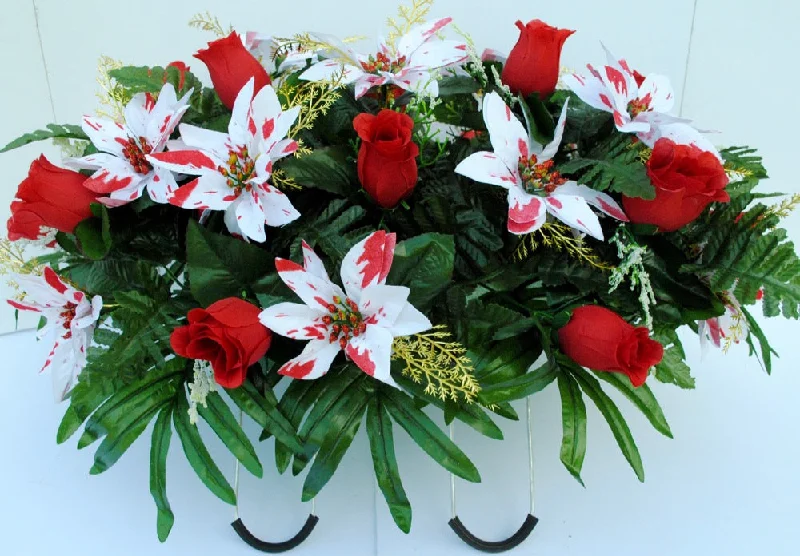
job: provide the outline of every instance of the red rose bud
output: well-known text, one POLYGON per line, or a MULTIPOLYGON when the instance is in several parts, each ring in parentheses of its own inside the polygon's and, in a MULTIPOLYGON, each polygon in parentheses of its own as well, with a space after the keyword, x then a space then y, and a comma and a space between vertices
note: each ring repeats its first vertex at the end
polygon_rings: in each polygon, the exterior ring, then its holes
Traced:
POLYGON ((516 94, 520 93, 526 97, 537 92, 542 99, 552 94, 556 87, 559 77, 561 51, 564 43, 575 31, 555 28, 539 20, 534 20, 525 25, 520 21, 515 22, 521 33, 519 39, 509 55, 501 76, 502 82, 516 94))
POLYGON ((271 332, 260 323, 258 318, 260 311, 257 307, 238 298, 227 298, 211 304, 207 309, 193 309, 188 314, 188 325, 175 329, 171 336, 171 344, 175 353, 182 357, 209 361, 213 367, 215 381, 224 388, 238 388, 245 380, 248 368, 264 356, 271 344, 271 332))
POLYGON ((650 338, 648 329, 643 327, 635 327, 628 323, 613 311, 599 306, 587 305, 574 310, 569 323, 558 331, 560 347, 565 354, 578 364, 596 371, 620 372, 628 376, 633 386, 638 387, 645 383, 649 369, 660 362, 663 356, 663 346, 650 338))
POLYGON ((207 49, 198 51, 195 56, 207 66, 214 87, 224 105, 232 109, 238 93, 251 78, 255 79, 254 95, 271 82, 269 74, 259 61, 246 49, 237 33, 233 31, 229 36, 209 43, 207 49))
POLYGON ((660 231, 674 231, 697 219, 711 202, 726 202, 731 199, 725 189, 729 181, 723 165, 716 156, 693 145, 678 145, 666 137, 657 141, 647 164, 647 173, 656 191, 654 200, 623 196, 623 207, 631 222, 636 223, 656 225, 660 231))
POLYGON ((418 179, 417 158, 420 148, 411 140, 414 123, 411 117, 406 114, 384 109, 377 116, 364 113, 358 115, 353 122, 354 128, 362 140, 358 160, 358 173, 360 182, 372 199, 384 208, 392 208, 412 193, 418 179))
POLYGON ((11 216, 7 223, 8 238, 13 241, 24 239, 36 240, 42 235, 40 231, 42 227, 57 229, 62 232, 71 233, 80 222, 92 216, 90 205, 98 196, 84 187, 87 177, 77 172, 57 167, 51 163, 42 155, 31 164, 28 175, 19 186, 15 199, 11 205, 11 216))

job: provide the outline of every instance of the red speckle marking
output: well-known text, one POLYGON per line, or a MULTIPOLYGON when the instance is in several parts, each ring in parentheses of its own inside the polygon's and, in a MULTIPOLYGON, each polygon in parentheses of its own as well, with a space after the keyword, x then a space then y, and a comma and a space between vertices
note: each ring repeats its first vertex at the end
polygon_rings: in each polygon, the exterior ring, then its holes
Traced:
POLYGON ((325 333, 327 327, 322 327, 322 330, 320 330, 320 325, 312 326, 303 327, 307 337, 313 339, 325 340, 328 337, 325 333))
POLYGON ((169 116, 166 116, 159 129, 160 133, 163 134, 168 130, 172 117, 172 115, 167 115, 169 116))
POLYGON ((20 310, 36 312, 40 312, 40 310, 36 308, 26 305, 20 303, 14 300, 10 299, 6 302, 16 309, 20 310))
POLYGON ((88 126, 96 131, 100 131, 102 126, 99 124, 88 118, 84 118, 84 121, 88 126))
POLYGON ((84 186, 91 191, 98 193, 110 193, 124 188, 128 186, 132 183, 133 178, 130 176, 123 178, 116 176, 112 176, 109 171, 104 169, 99 171, 84 182, 84 186))
POLYGON ((615 68, 608 66, 605 67, 607 77, 609 81, 614 87, 617 93, 627 96, 628 92, 627 83, 624 76, 620 71, 615 68))
POLYGON ((619 126, 623 126, 625 122, 624 121, 620 112, 616 110, 614 112, 614 119, 615 125, 619 126))
POLYGON ((286 364, 279 370, 279 374, 297 379, 302 379, 311 373, 316 363, 316 358, 303 363, 290 362, 286 364))
POLYGON ((627 216, 620 210, 612 206, 602 199, 598 199, 598 203, 605 212, 617 219, 623 221, 627 222, 628 220, 627 216))
POLYGON ((45 267, 44 272, 44 276, 45 280, 49 286, 55 290, 60 294, 64 294, 68 290, 67 286, 63 283, 57 274, 49 267, 45 267))
POLYGON ((511 121, 512 115, 511 109, 507 106, 506 107, 506 117, 507 121, 511 121))
POLYGON ((608 107, 608 108, 613 109, 613 105, 611 101, 607 95, 600 93, 599 97, 602 103, 608 107))
POLYGON ((563 204, 557 199, 553 197, 548 197, 546 200, 548 204, 549 204, 557 209, 561 209, 563 208, 563 204))
POLYGON ((248 129, 251 135, 255 135, 257 131, 257 128, 255 122, 251 116, 248 120, 248 129))
POLYGON ((157 173, 153 178, 153 182, 157 183, 161 181, 159 176, 157 173))
POLYGON ((290 260, 281 258, 275 258, 276 270, 279 272, 292 272, 303 271, 303 268, 299 265, 290 260))
POLYGON ((275 126, 275 120, 271 118, 267 120, 263 123, 261 132, 264 139, 269 138, 272 134, 274 130, 275 126))
POLYGON ((520 138, 519 140, 518 138, 518 147, 520 154, 522 158, 527 160, 529 157, 529 153, 527 143, 524 139, 520 138))
POLYGON ((315 296, 314 299, 319 305, 326 309, 328 308, 328 307, 331 303, 330 301, 326 300, 320 296, 315 296))
POLYGON ((178 166, 184 166, 188 170, 202 169, 200 168, 215 170, 217 166, 212 159, 202 152, 197 150, 182 150, 180 151, 171 151, 153 154, 151 155, 155 160, 178 166))
POLYGON ((169 203, 175 206, 182 207, 186 205, 190 196, 198 184, 200 178, 198 178, 178 188, 175 192, 173 196, 168 199, 169 203))
POLYGON ((374 376, 376 367, 375 363, 372 358, 372 352, 367 349, 360 351, 357 350, 348 344, 346 349, 346 353, 351 360, 365 373, 370 376, 374 376))
POLYGON ((371 283, 375 280, 378 282, 383 282, 388 274, 391 267, 396 241, 396 234, 389 234, 381 230, 373 234, 365 241, 362 254, 356 261, 357 266, 366 261, 366 264, 360 272, 362 276, 362 288, 366 288, 371 283))

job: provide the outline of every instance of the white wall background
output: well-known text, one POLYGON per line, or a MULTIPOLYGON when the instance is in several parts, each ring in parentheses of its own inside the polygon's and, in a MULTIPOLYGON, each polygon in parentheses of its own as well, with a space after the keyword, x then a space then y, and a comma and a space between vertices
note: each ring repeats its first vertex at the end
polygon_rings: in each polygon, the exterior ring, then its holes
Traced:
MULTIPOLYGON (((645 461, 648 482, 640 486, 622 457, 600 414, 590 408, 589 449, 584 470, 585 491, 563 470, 558 460, 561 424, 557 390, 552 386, 534 398, 537 510, 541 523, 517 554, 647 556, 726 554, 731 556, 798 555, 797 524, 800 519, 800 478, 797 471, 800 379, 794 351, 799 323, 771 320, 763 325, 781 356, 768 378, 742 348, 701 358, 693 340, 686 343, 698 390, 689 392, 654 384, 676 439, 662 438, 625 401, 613 396, 625 410, 645 461)), ((580 31, 566 43, 563 64, 573 67, 603 59, 600 40, 642 70, 668 74, 681 98, 682 114, 707 129, 721 129, 717 142, 760 147, 771 175, 770 189, 800 192, 792 169, 795 131, 800 123, 795 106, 800 45, 796 24, 800 8, 791 0, 675 0, 654 3, 631 0, 513 1, 438 0, 433 16, 451 15, 480 45, 508 51, 517 37, 514 21, 536 18, 580 31)), ((99 477, 88 477, 92 453, 54 444, 55 432, 65 406, 53 406, 49 378, 36 375, 48 346, 36 345, 32 331, 0 336, 3 386, 0 392, 0 553, 7 555, 196 555, 252 553, 228 527, 233 511, 205 490, 174 446, 169 459, 169 494, 177 520, 168 544, 160 545, 155 537, 155 510, 148 489, 148 442, 140 440, 114 469, 99 477)), ((208 9, 241 31, 252 29, 278 34, 317 29, 342 35, 380 35, 395 2, 296 0, 291 2, 188 0, 144 4, 86 0, 3 0, 0 28, 0 144, 49 122, 71 123, 95 108, 96 61, 102 53, 131 64, 156 65, 183 58, 202 76, 205 68, 190 55, 212 38, 185 25, 192 14, 208 9)), ((325 555, 471 554, 449 530, 448 476, 398 430, 398 458, 415 515, 411 536, 402 535, 394 526, 373 480, 368 444, 362 433, 317 504, 320 525, 296 554, 325 555)), ((525 429, 523 423, 505 423, 506 441, 497 443, 458 426, 459 442, 485 477, 482 485, 459 484, 459 514, 474 532, 489 539, 504 538, 517 529, 527 510, 525 429)), ((257 447, 268 472, 262 482, 243 475, 241 512, 254 533, 276 540, 295 534, 309 510, 299 503, 301 481, 268 471, 273 449, 269 441, 257 447)), ((14 191, 43 145, 34 145, 0 157, 0 219, 5 220, 14 191)), ((12 312, 1 310, 0 333, 14 330, 12 312)), ((795 216, 787 221, 793 239, 800 240, 800 220, 795 216)), ((218 461, 227 462, 224 449, 217 446, 218 461)))

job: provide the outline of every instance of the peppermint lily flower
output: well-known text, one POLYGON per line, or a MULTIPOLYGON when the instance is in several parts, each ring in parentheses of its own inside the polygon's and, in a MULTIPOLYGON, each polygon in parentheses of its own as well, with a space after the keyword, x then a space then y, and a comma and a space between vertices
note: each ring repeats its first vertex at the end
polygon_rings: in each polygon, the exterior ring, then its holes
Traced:
POLYGON ((163 152, 169 138, 183 115, 189 107, 189 100, 192 90, 178 100, 173 86, 168 83, 163 86, 156 102, 150 94, 141 93, 134 96, 124 110, 124 124, 105 119, 88 116, 83 117, 82 129, 100 152, 80 158, 68 160, 67 164, 78 169, 97 170, 92 177, 85 181, 84 186, 90 190, 109 197, 98 199, 108 206, 121 206, 139 198, 146 187, 153 201, 165 204, 168 196, 178 187, 172 172, 162 169, 155 169, 146 158, 149 154, 163 152))
POLYGON ((280 277, 306 304, 280 303, 262 311, 260 318, 262 324, 276 333, 294 339, 309 341, 302 353, 284 365, 278 373, 298 379, 316 379, 328 372, 335 357, 341 350, 365 373, 385 383, 397 387, 390 374, 390 360, 394 338, 418 333, 432 328, 430 321, 407 301, 410 291, 408 287, 385 285, 393 259, 396 236, 379 230, 353 247, 344 258, 340 272, 345 292, 330 280, 321 260, 307 244, 303 241, 304 267, 286 259, 276 259, 276 266, 280 277))
POLYGON ((151 155, 147 158, 155 167, 199 177, 177 189, 168 198, 169 203, 188 209, 225 210, 225 222, 230 232, 261 242, 266 241, 265 224, 273 227, 288 224, 300 216, 286 195, 268 183, 274 161, 297 151, 297 142, 284 138, 298 117, 300 106, 283 111, 273 87, 265 85, 253 99, 254 83, 252 78, 240 91, 235 102, 227 134, 184 124, 179 127, 183 145, 174 150, 151 155))
POLYGON ((608 64, 598 70, 588 63, 589 76, 576 73, 565 75, 563 79, 566 86, 586 103, 593 107, 613 114, 615 125, 621 133, 636 133, 640 140, 652 147, 656 140, 654 136, 659 126, 686 121, 668 114, 674 105, 675 99, 672 87, 667 77, 651 73, 646 78, 631 70, 625 59, 617 59, 606 49, 608 64))
POLYGON ((727 301, 725 306, 726 310, 723 315, 703 321, 698 321, 698 336, 700 337, 701 353, 706 352, 709 342, 716 347, 727 349, 734 343, 738 344, 742 339, 746 338, 749 332, 749 327, 741 306, 737 299, 733 296, 732 292, 725 292, 727 301))
POLYGON ((623 221, 628 220, 621 208, 610 196, 564 178, 554 168, 553 158, 558 151, 562 139, 566 118, 567 102, 564 106, 557 124, 553 141, 546 146, 542 146, 530 137, 521 123, 497 93, 491 93, 484 99, 483 114, 494 152, 476 152, 456 166, 456 172, 476 181, 502 187, 508 191, 509 214, 508 219, 508 231, 518 235, 530 233, 540 228, 545 223, 547 213, 580 232, 586 233, 602 241, 602 230, 597 215, 588 207, 591 205, 608 215, 623 221))
POLYGON ((41 313, 47 319, 47 324, 37 333, 40 339, 53 332, 56 334, 56 341, 41 370, 52 368, 54 393, 58 401, 63 401, 76 383, 78 375, 87 364, 86 352, 91 342, 93 334, 102 306, 102 299, 99 295, 89 299, 85 293, 77 290, 68 285, 49 267, 45 267, 41 276, 19 275, 13 278, 25 295, 22 300, 9 299, 8 303, 16 309, 41 313))
POLYGON ((422 90, 429 96, 438 96, 438 84, 431 71, 467 60, 466 44, 450 40, 434 40, 435 34, 452 22, 452 17, 424 23, 416 26, 398 40, 397 48, 393 49, 387 44, 381 43, 377 54, 367 56, 357 53, 343 42, 329 35, 314 35, 317 40, 330 46, 333 57, 316 63, 299 77, 310 82, 328 80, 343 72, 342 85, 355 83, 355 98, 360 98, 374 87, 391 84, 405 90, 417 91, 422 90))
POLYGON ((296 71, 305 67, 307 61, 317 62, 317 52, 303 49, 294 41, 283 40, 256 32, 247 32, 245 36, 245 46, 252 55, 257 58, 271 75, 279 71, 286 72, 296 71))

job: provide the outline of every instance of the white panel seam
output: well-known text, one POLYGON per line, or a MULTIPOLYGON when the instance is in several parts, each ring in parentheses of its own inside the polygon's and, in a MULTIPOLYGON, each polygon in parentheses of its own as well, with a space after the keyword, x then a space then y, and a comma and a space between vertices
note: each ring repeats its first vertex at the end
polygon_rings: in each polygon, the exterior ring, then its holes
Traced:
POLYGON ((683 117, 683 111, 689 77, 689 73, 692 47, 694 34, 698 0, 694 0, 693 5, 689 36, 683 82, 679 110, 679 116, 683 117))
POLYGON ((35 24, 38 42, 45 75, 46 84, 51 110, 53 122, 57 124, 58 120, 56 113, 48 67, 44 50, 39 21, 39 12, 36 0, 32 0, 35 24))

